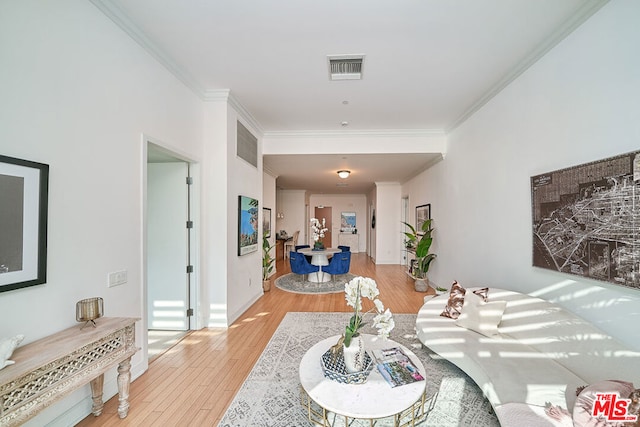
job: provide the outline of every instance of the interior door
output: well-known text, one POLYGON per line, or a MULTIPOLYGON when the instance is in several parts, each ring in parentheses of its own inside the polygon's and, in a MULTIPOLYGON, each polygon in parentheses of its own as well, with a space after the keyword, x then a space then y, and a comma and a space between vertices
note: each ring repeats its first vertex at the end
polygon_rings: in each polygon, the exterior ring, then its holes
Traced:
POLYGON ((148 328, 159 330, 189 330, 189 284, 190 276, 188 272, 189 256, 188 200, 189 196, 187 182, 188 164, 184 162, 175 163, 149 163, 147 169, 147 204, 148 212, 147 239, 148 328))
POLYGON ((321 221, 324 217, 325 221, 325 226, 328 230, 325 232, 325 236, 322 240, 326 248, 332 247, 332 207, 315 207, 314 217, 321 221))

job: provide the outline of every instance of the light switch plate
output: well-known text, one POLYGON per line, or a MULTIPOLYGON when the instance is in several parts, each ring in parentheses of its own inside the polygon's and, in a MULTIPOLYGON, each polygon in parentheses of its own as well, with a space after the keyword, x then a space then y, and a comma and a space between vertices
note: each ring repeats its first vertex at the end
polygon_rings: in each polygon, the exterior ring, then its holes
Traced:
POLYGON ((127 270, 123 270, 121 271, 113 272, 109 273, 108 278, 108 287, 112 287, 120 285, 121 285, 128 282, 127 274, 127 270))

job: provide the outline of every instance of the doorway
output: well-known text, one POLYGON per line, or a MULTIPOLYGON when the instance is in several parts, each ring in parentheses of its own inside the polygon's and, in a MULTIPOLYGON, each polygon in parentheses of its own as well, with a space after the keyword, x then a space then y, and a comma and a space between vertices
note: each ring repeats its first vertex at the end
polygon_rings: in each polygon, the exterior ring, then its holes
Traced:
POLYGON ((194 314, 194 289, 192 251, 193 245, 192 192, 191 164, 186 160, 156 144, 147 141, 146 196, 146 255, 145 264, 147 339, 148 355, 150 360, 167 350, 181 340, 193 326, 192 321, 194 314))
POLYGON ((314 209, 314 217, 321 222, 325 218, 325 226, 327 230, 324 237, 322 241, 325 247, 329 248, 332 247, 332 207, 316 206, 314 209))

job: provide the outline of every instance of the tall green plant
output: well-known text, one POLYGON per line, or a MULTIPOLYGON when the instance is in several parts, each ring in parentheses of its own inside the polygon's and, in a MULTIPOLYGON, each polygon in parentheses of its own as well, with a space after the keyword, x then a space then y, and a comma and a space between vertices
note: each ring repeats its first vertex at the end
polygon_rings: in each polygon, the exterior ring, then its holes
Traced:
POLYGON ((269 276, 273 269, 273 265, 276 259, 271 256, 271 249, 276 245, 270 245, 267 237, 267 233, 263 233, 263 240, 262 249, 263 247, 262 268, 263 280, 268 280, 269 276))
POLYGON ((424 221, 420 230, 422 234, 419 234, 413 226, 406 222, 402 222, 405 226, 409 228, 411 232, 404 232, 410 247, 415 249, 415 253, 416 267, 413 273, 416 278, 425 278, 430 266, 431 262, 436 258, 436 254, 429 253, 430 248, 433 241, 432 234, 433 231, 432 224, 433 219, 429 219, 424 221))

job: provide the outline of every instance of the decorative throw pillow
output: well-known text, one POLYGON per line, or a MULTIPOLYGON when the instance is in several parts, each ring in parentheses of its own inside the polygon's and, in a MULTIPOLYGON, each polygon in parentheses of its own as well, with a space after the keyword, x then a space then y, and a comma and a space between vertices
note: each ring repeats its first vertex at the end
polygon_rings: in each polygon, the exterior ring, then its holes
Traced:
MULTIPOLYGON (((454 281, 451 287, 447 304, 440 316, 457 319, 459 315, 463 305, 466 289, 456 281, 454 281)), ((480 288, 472 292, 481 297, 486 301, 488 297, 489 288, 480 288)))
MULTIPOLYGON (((573 410, 573 416, 574 426, 579 427, 618 427, 626 424, 616 421, 607 421, 602 417, 596 417, 592 415, 594 403, 596 399, 596 394, 601 393, 618 393, 619 397, 625 399, 630 398, 634 390, 633 384, 629 382, 616 380, 607 380, 592 384, 584 388, 577 397, 573 410)), ((628 408, 630 416, 633 408, 628 408)), ((635 425, 633 422, 626 425, 635 425)))
POLYGON ((499 334, 498 327, 506 307, 506 301, 499 301, 485 302, 483 298, 472 292, 465 295, 463 306, 460 314, 456 322, 457 325, 477 332, 488 337, 492 337, 499 334))

